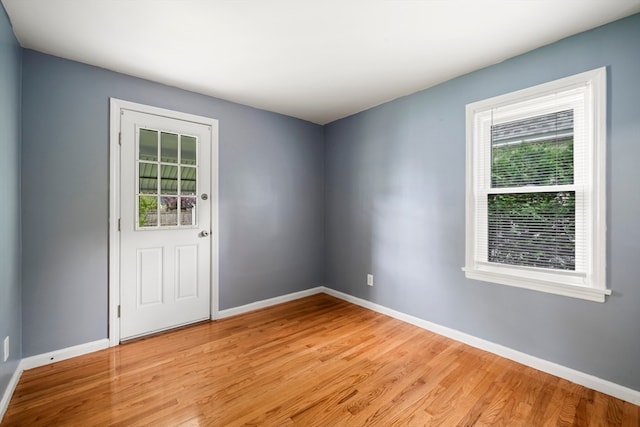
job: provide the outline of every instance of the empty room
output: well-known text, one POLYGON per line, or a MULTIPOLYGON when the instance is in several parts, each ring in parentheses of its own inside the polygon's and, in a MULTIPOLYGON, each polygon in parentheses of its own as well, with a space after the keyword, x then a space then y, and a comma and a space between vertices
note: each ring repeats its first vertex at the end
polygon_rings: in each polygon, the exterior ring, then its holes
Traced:
POLYGON ((349 0, 309 1, 287 0, 0 0, 0 401, 0 426, 543 426, 640 426, 640 228, 630 224, 640 218, 640 0, 349 0))

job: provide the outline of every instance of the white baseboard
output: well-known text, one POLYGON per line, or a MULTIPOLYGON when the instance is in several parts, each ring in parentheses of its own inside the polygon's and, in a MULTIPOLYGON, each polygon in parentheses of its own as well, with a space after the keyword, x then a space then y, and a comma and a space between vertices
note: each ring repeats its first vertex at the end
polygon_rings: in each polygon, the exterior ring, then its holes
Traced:
POLYGON ((325 288, 322 286, 314 288, 308 289, 301 291, 288 294, 281 296, 255 302, 232 308, 218 311, 217 319, 220 319, 237 315, 278 304, 291 301, 312 295, 325 292, 325 288))
POLYGON ((12 396, 22 374, 26 370, 31 369, 89 353, 108 348, 109 346, 109 339, 103 339, 70 347, 21 359, 7 387, 0 403, 0 422, 1 422, 10 402, 12 396))
POLYGON ((21 359, 20 367, 24 370, 27 370, 64 360, 101 350, 109 347, 109 339, 103 339, 70 347, 41 354, 21 359))
POLYGON ((12 396, 18 383, 20 378, 23 371, 21 367, 19 363, 10 380, 0 402, 0 424, 9 405, 12 396))
POLYGON ((386 315, 474 347, 500 356, 592 389, 640 406, 640 391, 635 390, 553 362, 548 361, 486 340, 403 313, 375 303, 328 288, 324 287, 323 291, 327 294, 386 315))

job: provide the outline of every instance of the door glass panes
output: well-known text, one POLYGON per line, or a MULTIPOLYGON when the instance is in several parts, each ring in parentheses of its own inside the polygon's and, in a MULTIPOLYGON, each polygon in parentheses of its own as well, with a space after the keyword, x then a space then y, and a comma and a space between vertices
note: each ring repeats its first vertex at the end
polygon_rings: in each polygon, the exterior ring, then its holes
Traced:
POLYGON ((192 167, 181 167, 181 195, 196 195, 196 185, 197 169, 192 167))
POLYGON ((158 165, 155 163, 139 162, 139 194, 157 194, 157 190, 158 186, 157 183, 158 179, 157 174, 158 165))
POLYGON ((162 227, 197 227, 196 215, 197 195, 197 138, 189 135, 183 135, 151 129, 139 129, 138 135, 137 186, 137 209, 138 229, 156 229, 162 227))
POLYGON ((196 137, 181 135, 181 163, 185 165, 196 165, 196 137))
POLYGON ((178 166, 170 165, 161 165, 161 194, 177 194, 178 190, 178 166))
POLYGON ((196 197, 181 197, 181 209, 180 224, 184 226, 190 226, 195 225, 195 215, 196 197))
POLYGON ((156 227, 158 221, 157 196, 142 196, 142 195, 138 197, 138 223, 139 227, 156 227))
POLYGON ((178 163, 178 135, 175 134, 162 132, 161 135, 161 161, 169 163, 178 163))
POLYGON ((158 151, 158 132, 153 130, 140 129, 139 158, 141 160, 157 161, 158 151))
POLYGON ((163 196, 159 198, 161 202, 160 207, 160 226, 174 226, 178 225, 178 197, 171 197, 163 196))

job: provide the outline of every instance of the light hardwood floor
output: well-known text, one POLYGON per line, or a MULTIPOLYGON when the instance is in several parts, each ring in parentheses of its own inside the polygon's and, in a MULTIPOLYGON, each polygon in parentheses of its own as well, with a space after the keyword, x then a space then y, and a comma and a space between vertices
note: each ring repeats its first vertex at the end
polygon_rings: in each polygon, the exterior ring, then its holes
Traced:
POLYGON ((326 295, 321 294, 223 320, 204 323, 24 372, 1 426, 229 426, 252 425, 285 426, 429 426, 514 425, 640 426, 640 407, 622 401, 326 295))

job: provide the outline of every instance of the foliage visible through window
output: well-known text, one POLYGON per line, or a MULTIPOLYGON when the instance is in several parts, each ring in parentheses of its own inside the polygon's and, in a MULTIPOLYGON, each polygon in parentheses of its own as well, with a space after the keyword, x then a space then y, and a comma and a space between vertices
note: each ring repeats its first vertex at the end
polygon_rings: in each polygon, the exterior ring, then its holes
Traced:
POLYGON ((516 265, 567 270, 575 270, 575 192, 558 192, 556 193, 530 193, 494 195, 489 195, 488 230, 489 249, 488 261, 516 265))
MULTIPOLYGON (((492 194, 488 196, 488 261, 507 264, 567 270, 575 270, 575 192, 571 191, 492 194)), ((491 126, 491 187, 496 188, 548 186, 574 184, 573 153, 573 110, 568 110, 491 126)))
POLYGON ((491 131, 492 155, 492 188, 505 187, 574 184, 573 153, 573 110, 559 112, 492 126, 491 131))
POLYGON ((139 196, 138 221, 138 223, 141 227, 149 224, 156 225, 157 197, 145 196, 139 196), (151 220, 150 216, 153 216, 153 220, 151 220))

